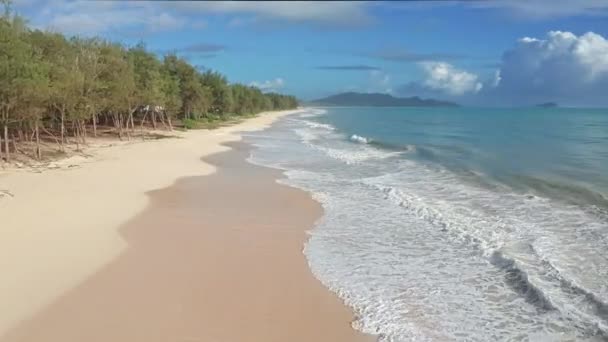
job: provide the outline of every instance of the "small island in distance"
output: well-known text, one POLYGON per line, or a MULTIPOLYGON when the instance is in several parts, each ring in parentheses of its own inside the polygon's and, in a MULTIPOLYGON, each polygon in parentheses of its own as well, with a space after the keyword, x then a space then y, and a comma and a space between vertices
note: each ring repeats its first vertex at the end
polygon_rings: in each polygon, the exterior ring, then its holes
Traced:
POLYGON ((307 104, 315 106, 358 106, 381 107, 458 107, 458 104, 451 102, 432 99, 423 99, 417 96, 405 98, 395 97, 389 94, 377 93, 368 93, 346 92, 311 101, 307 104))
POLYGON ((536 107, 543 108, 557 108, 558 106, 558 104, 554 102, 544 102, 546 103, 537 104, 536 107))

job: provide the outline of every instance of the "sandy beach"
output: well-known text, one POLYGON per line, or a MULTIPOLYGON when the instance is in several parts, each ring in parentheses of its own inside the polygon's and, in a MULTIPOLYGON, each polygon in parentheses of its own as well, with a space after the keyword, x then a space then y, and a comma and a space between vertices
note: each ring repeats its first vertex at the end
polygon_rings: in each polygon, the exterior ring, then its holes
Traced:
POLYGON ((225 144, 241 140, 238 132, 262 129, 290 111, 264 114, 233 126, 211 131, 191 131, 179 134, 180 138, 123 145, 96 150, 93 157, 69 167, 37 173, 23 172, 0 172, 0 188, 12 194, 0 198, 0 215, 3 219, 0 243, 0 341, 355 341, 370 340, 351 329, 352 313, 314 278, 301 251, 308 230, 322 213, 320 206, 305 193, 276 183, 278 171, 251 165, 245 161, 248 147, 240 142, 231 150, 225 144))

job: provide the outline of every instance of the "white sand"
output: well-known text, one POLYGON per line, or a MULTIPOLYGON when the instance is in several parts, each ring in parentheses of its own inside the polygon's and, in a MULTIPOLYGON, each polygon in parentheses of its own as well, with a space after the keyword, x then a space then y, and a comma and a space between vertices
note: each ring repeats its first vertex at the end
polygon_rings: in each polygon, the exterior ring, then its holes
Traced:
POLYGON ((119 227, 144 209, 148 202, 147 191, 167 187, 180 177, 211 174, 214 170, 213 166, 201 162, 200 157, 228 149, 222 143, 240 140, 238 132, 263 129, 280 117, 296 111, 284 111, 264 114, 235 125, 210 131, 194 131, 175 133, 181 139, 166 139, 121 145, 95 150, 92 158, 67 160, 57 165, 77 165, 38 173, 19 171, 0 171, 0 335, 19 321, 30 316, 94 273, 121 253, 126 246, 118 232, 119 227), (12 196, 2 196, 2 190, 8 191, 12 196))

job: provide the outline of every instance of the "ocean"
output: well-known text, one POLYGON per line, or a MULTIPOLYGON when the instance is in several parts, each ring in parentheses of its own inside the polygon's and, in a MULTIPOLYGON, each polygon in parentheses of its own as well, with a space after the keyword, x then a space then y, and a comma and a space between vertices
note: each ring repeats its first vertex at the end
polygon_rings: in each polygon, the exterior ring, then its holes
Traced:
POLYGON ((312 230, 304 251, 314 275, 353 308, 358 318, 354 328, 379 336, 381 341, 608 341, 608 109, 526 108, 495 109, 472 108, 319 108, 288 116, 265 131, 246 134, 245 141, 254 145, 250 162, 284 170, 286 176, 280 182, 308 191, 323 205, 325 213, 312 230))

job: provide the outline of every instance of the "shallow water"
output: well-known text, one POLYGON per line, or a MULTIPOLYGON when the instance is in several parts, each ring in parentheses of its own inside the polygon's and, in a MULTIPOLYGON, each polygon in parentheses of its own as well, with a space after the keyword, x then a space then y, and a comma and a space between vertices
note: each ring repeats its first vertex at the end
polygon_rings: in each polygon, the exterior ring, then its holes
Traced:
POLYGON ((379 335, 383 341, 608 341, 608 200, 608 111, 580 109, 344 108, 326 110, 317 109, 285 118, 270 129, 247 135, 245 140, 257 146, 250 158, 252 162, 287 170, 285 183, 310 191, 326 211, 311 233, 305 252, 314 274, 358 312, 357 329, 379 335))

